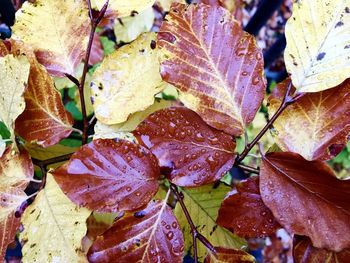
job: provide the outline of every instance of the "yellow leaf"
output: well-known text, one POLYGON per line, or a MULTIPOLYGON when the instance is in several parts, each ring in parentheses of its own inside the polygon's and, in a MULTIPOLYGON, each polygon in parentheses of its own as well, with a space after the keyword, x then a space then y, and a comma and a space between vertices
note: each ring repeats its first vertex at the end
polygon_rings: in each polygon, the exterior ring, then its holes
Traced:
MULTIPOLYGON (((123 17, 128 16, 134 11, 138 12, 139 13, 144 10, 150 7, 154 4, 155 0, 109 0, 109 3, 108 8, 113 10, 117 15, 119 17, 123 17)), ((95 0, 96 6, 97 4, 98 9, 101 9, 106 2, 106 0, 95 0)))
POLYGON ((138 14, 131 16, 126 17, 121 19, 121 22, 117 21, 115 23, 114 31, 116 38, 118 42, 123 42, 127 43, 134 40, 142 33, 150 31, 153 25, 154 20, 155 16, 152 6, 143 11, 138 14))
POLYGON ((179 3, 186 4, 186 1, 184 0, 157 0, 156 2, 162 7, 163 11, 168 12, 170 9, 171 4, 174 3, 179 3))
POLYGON ((1 99, 0 108, 0 118, 5 124, 11 133, 11 139, 14 143, 14 123, 17 117, 24 111, 25 107, 25 101, 23 95, 28 81, 29 71, 30 65, 27 57, 23 56, 15 57, 12 55, 8 55, 4 57, 0 57, 0 101, 1 99))
POLYGON ((64 76, 64 73, 74 75, 75 69, 81 61, 85 53, 89 32, 90 25, 86 1, 82 0, 68 0, 64 1, 50 0, 37 0, 35 3, 25 2, 20 10, 16 14, 16 22, 13 27, 13 31, 16 38, 21 40, 32 47, 36 54, 38 61, 45 66, 50 73, 56 76, 64 76))
POLYGON ((100 138, 111 139, 115 138, 119 138, 119 132, 130 132, 136 129, 139 124, 151 114, 156 111, 162 109, 169 107, 173 104, 171 101, 162 100, 158 101, 156 100, 153 105, 152 105, 145 110, 140 112, 135 113, 130 116, 127 121, 119 124, 111 125, 107 125, 102 123, 98 121, 94 127, 95 131, 94 139, 100 138))
MULTIPOLYGON (((215 246, 220 246, 232 248, 240 248, 245 244, 243 239, 235 236, 227 230, 217 225, 216 220, 219 208, 227 192, 231 191, 229 187, 222 184, 218 187, 213 189, 213 185, 207 185, 199 188, 187 189, 183 189, 182 191, 184 195, 184 202, 196 227, 200 233, 204 236, 215 246)), ((192 253, 193 244, 192 241, 192 237, 188 223, 179 204, 177 204, 175 210, 175 214, 184 233, 185 243, 185 251, 189 251, 192 253)), ((203 260, 207 253, 207 249, 198 241, 198 255, 200 260, 203 260)))
POLYGON ((154 95, 158 93, 162 87, 161 85, 162 81, 159 72, 159 63, 157 57, 157 49, 152 49, 151 44, 155 39, 155 33, 144 33, 136 40, 130 44, 122 47, 106 58, 94 74, 92 83, 91 83, 93 103, 97 119, 103 123, 110 125, 125 122, 130 114, 144 110, 154 103, 154 95))
POLYGON ((57 184, 51 174, 48 173, 45 187, 38 195, 35 200, 25 211, 21 220, 25 230, 20 234, 20 238, 24 245, 22 249, 23 257, 23 262, 65 262, 69 263, 80 262, 88 262, 81 251, 81 241, 86 232, 86 219, 90 216, 90 211, 84 208, 79 208, 66 197, 57 184))
POLYGON ((350 0, 299 0, 294 3, 293 8, 293 14, 286 24, 286 33, 287 45, 284 56, 287 69, 291 75, 293 83, 297 90, 301 92, 315 92, 325 90, 336 86, 341 83, 350 76, 350 0))

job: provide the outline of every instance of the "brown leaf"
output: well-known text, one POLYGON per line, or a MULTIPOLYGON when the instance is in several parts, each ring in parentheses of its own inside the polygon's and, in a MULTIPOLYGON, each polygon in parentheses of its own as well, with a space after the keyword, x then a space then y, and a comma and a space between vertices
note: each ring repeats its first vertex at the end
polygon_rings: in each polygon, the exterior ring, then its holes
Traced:
POLYGON ((24 153, 25 152, 13 154, 10 148, 7 148, 0 160, 0 241, 0 262, 4 258, 7 246, 15 239, 16 232, 20 225, 20 219, 15 216, 15 213, 19 206, 28 198, 24 191, 28 184, 34 173, 33 165, 28 154, 24 153))
POLYGON ((28 86, 24 94, 26 105, 24 112, 16 119, 15 126, 15 131, 27 141, 45 147, 51 146, 56 144, 62 139, 67 137, 71 134, 74 121, 70 114, 65 109, 60 94, 56 89, 53 80, 44 67, 38 63, 33 53, 19 44, 12 41, 12 48, 11 52, 15 53, 24 51, 27 55, 30 62, 30 71, 29 75, 28 86))
MULTIPOLYGON (((314 93, 308 93, 291 105, 287 107, 284 111, 274 123, 274 127, 276 131, 276 137, 278 145, 284 150, 298 153, 308 160, 329 160, 338 154, 347 143, 350 130, 350 94, 350 80, 348 80, 337 87, 325 91, 314 93)), ((273 93, 269 99, 269 113, 271 117, 276 112, 282 101, 287 88, 290 83, 290 79, 281 83, 274 89, 273 93)))
POLYGON ((215 247, 217 254, 215 254, 209 253, 205 259, 204 263, 231 263, 235 262, 246 263, 252 263, 256 262, 254 258, 254 257, 242 250, 231 249, 227 248, 219 247, 215 247))
POLYGON ((177 87, 180 91, 180 100, 189 108, 197 112, 209 125, 233 135, 237 136, 243 133, 245 127, 250 124, 260 106, 264 96, 266 83, 263 73, 263 65, 262 52, 257 46, 255 38, 242 30, 239 24, 228 11, 220 7, 212 7, 202 4, 188 6, 176 3, 172 5, 172 9, 163 24, 158 35, 158 45, 162 53, 161 62, 161 74, 163 79, 177 87))
POLYGON ((99 139, 81 147, 80 150, 73 155, 68 163, 53 172, 55 179, 63 191, 72 201, 81 206, 84 206, 92 210, 103 212, 114 212, 126 210, 134 210, 148 203, 158 190, 158 179, 160 175, 158 164, 154 156, 146 149, 129 141, 121 140, 116 141, 107 139, 99 139))
POLYGON ((294 236, 293 245, 293 257, 295 263, 343 263, 350 262, 350 249, 346 249, 341 251, 337 253, 324 249, 315 248, 312 244, 310 239, 306 237, 302 236, 294 236))
POLYGON ((259 178, 256 176, 241 182, 236 186, 236 190, 231 191, 221 205, 217 219, 217 223, 222 226, 229 229, 236 234, 245 238, 262 238, 273 234, 277 229, 281 227, 277 221, 276 221, 268 207, 266 207, 261 198, 259 188, 259 178))
POLYGON ((117 258, 119 263, 141 262, 146 263, 154 262, 175 263, 182 262, 184 247, 183 235, 180 229, 177 221, 166 201, 152 201, 145 209, 134 214, 128 214, 119 220, 108 230, 101 236, 99 236, 90 249, 88 255, 89 262, 114 262, 117 258))
POLYGON ((194 112, 184 107, 174 107, 158 111, 151 115, 140 124, 134 132, 139 141, 149 148, 158 159, 161 167, 168 173, 171 181, 180 186, 187 186, 192 187, 210 183, 220 179, 233 165, 235 154, 234 155, 235 143, 234 138, 209 126, 194 112))
POLYGON ((243 4, 242 0, 201 0, 197 1, 208 5, 217 6, 221 6, 227 9, 234 15, 235 19, 241 22, 242 22, 243 18, 243 14, 242 10, 243 8, 243 4))
POLYGON ((350 246, 350 203, 348 199, 350 195, 350 181, 346 181, 338 180, 331 168, 321 161, 307 161, 297 154, 286 152, 277 152, 275 153, 268 153, 263 159, 260 171, 260 190, 263 201, 279 222, 283 226, 290 232, 295 234, 309 236, 315 247, 339 251, 350 246))

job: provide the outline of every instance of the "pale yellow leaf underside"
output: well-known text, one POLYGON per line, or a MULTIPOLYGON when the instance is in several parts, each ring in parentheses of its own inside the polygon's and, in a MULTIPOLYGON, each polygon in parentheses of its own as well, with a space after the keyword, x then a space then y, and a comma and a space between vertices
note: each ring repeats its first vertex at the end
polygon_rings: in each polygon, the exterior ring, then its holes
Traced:
POLYGON ((147 108, 146 110, 132 114, 127 121, 119 124, 111 125, 107 125, 102 123, 98 121, 97 122, 94 128, 95 130, 94 139, 102 138, 107 139, 119 138, 120 132, 130 132, 136 129, 139 124, 151 114, 158 110, 166 108, 171 106, 173 102, 164 100, 156 101, 155 100, 154 104, 147 108))
MULTIPOLYGON (((123 17, 128 16, 134 11, 138 12, 138 13, 150 7, 154 4, 155 0, 109 0, 109 3, 108 8, 112 10, 116 13, 118 17, 123 17)), ((100 9, 103 7, 106 2, 106 0, 95 0, 96 6, 100 9)))
POLYGON ((135 15, 122 18, 122 23, 118 21, 115 22, 114 31, 118 43, 123 42, 128 43, 134 40, 142 33, 150 31, 153 25, 154 19, 155 17, 154 12, 152 7, 151 7, 135 15))
POLYGON ((59 76, 64 76, 63 73, 68 73, 74 76, 75 70, 85 53, 88 39, 88 32, 90 26, 87 7, 85 0, 68 0, 64 1, 50 0, 37 0, 34 5, 26 1, 22 7, 16 14, 16 22, 13 27, 14 37, 19 39, 33 48, 37 52, 42 54, 37 53, 39 62, 45 65, 49 72, 59 76))
POLYGON ((160 92, 162 80, 159 71, 159 63, 157 57, 157 49, 152 49, 151 44, 155 39, 155 33, 145 33, 132 43, 124 46, 116 51, 105 59, 101 65, 96 71, 91 84, 94 110, 96 117, 100 122, 110 125, 125 122, 130 114, 144 110, 154 103, 154 95, 160 92))
MULTIPOLYGON (((201 188, 189 189, 183 190, 184 198, 184 202, 190 214, 195 225, 202 235, 203 235, 215 246, 229 247, 239 249, 244 245, 244 241, 240 238, 235 236, 227 230, 217 225, 216 220, 219 208, 226 194, 231 189, 223 184, 216 188, 214 190, 212 185, 202 186, 201 188)), ((189 226, 179 204, 177 204, 175 210, 175 214, 184 233, 185 243, 185 251, 192 251, 193 245, 189 226)), ((198 245, 198 253, 199 259, 203 260, 207 254, 207 250, 200 242, 198 245)))
POLYGON ((299 0, 293 4, 293 14, 286 24, 286 33, 287 45, 284 56, 287 69, 291 75, 294 86, 301 92, 316 92, 328 89, 336 86, 341 83, 350 76, 350 0, 299 0))
POLYGON ((14 142, 14 122, 19 115, 24 111, 25 107, 25 101, 23 96, 28 80, 30 65, 27 57, 23 56, 15 57, 12 55, 8 55, 0 58, 0 101, 1 99, 0 108, 0 118, 5 124, 11 133, 11 138, 14 142))
POLYGON ((69 263, 80 262, 87 262, 86 258, 81 251, 81 241, 86 233, 86 220, 90 214, 90 211, 84 208, 79 208, 66 197, 57 184, 51 174, 48 173, 45 188, 39 193, 34 202, 26 209, 21 221, 23 225, 24 229, 20 236, 21 241, 26 241, 22 249, 23 257, 23 262, 65 262, 69 263))

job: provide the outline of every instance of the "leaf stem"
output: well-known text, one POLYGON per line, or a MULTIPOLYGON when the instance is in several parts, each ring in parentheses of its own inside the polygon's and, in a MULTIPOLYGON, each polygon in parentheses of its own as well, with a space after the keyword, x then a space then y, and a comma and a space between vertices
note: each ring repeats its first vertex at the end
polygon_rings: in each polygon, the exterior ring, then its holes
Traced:
POLYGON ((183 197, 179 191, 176 185, 172 183, 170 183, 170 187, 172 191, 175 195, 177 199, 180 204, 182 209, 189 224, 191 229, 192 238, 193 238, 194 261, 197 263, 198 261, 197 243, 197 239, 214 254, 216 254, 216 251, 213 245, 201 234, 198 231, 192 220, 190 215, 183 201, 183 197))
POLYGON ((241 168, 241 169, 250 173, 259 174, 259 168, 256 168, 242 164, 238 164, 237 167, 241 168))
POLYGON ((93 15, 92 11, 91 0, 88 0, 89 17, 90 17, 91 26, 88 44, 87 48, 84 62, 84 66, 82 76, 78 87, 80 99, 82 113, 83 119, 83 126, 82 143, 83 145, 87 143, 88 139, 88 134, 89 123, 87 117, 86 107, 84 93, 84 88, 87 72, 88 74, 89 61, 93 43, 94 35, 97 27, 99 23, 103 17, 107 9, 108 4, 108 0, 107 1, 101 10, 97 18, 94 18, 93 15))
POLYGON ((290 83, 287 89, 286 93, 280 106, 276 112, 271 118, 268 122, 255 138, 254 138, 252 142, 247 144, 243 152, 239 155, 237 157, 235 161, 235 165, 237 166, 241 163, 251 150, 259 141, 264 135, 272 125, 275 121, 287 107, 293 103, 304 95, 303 93, 297 93, 295 96, 291 97, 290 95, 292 88, 292 83, 290 83))

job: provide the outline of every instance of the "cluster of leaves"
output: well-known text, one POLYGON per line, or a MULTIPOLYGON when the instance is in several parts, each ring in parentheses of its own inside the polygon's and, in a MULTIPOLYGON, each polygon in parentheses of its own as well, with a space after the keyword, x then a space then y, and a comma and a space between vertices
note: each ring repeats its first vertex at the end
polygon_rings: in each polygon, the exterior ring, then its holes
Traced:
POLYGON ((26 2, 17 13, 13 38, 0 43, 0 118, 9 131, 7 138, 1 141, 0 176, 0 252, 1 259, 22 224, 19 239, 22 245, 23 262, 116 262, 182 262, 185 253, 192 253, 195 262, 255 262, 254 258, 242 249, 245 243, 241 238, 265 238, 284 228, 294 236, 293 254, 295 262, 320 262, 326 258, 338 262, 348 262, 350 253, 350 181, 338 179, 326 162, 336 156, 346 145, 350 128, 350 46, 350 0, 300 0, 293 4, 293 15, 286 25, 287 47, 285 51, 285 61, 290 77, 278 85, 268 99, 269 121, 251 142, 247 141, 242 152, 237 154, 236 139, 245 133, 262 105, 266 89, 263 56, 254 37, 243 31, 239 20, 239 1, 204 0, 189 5, 179 1, 157 1, 163 12, 168 12, 157 33, 150 32, 155 16, 151 8, 155 1, 96 0, 93 4, 88 0, 47 1, 37 0, 32 3, 26 2), (248 167, 241 163, 271 127, 276 144, 265 154, 262 146, 260 168, 248 167), (78 101, 80 128, 66 109, 56 85, 67 86, 67 80, 76 85, 75 94, 69 97, 78 101), (244 168, 249 175, 259 174, 230 187, 220 181, 233 166, 244 168), (67 150, 58 143, 75 133, 81 136, 82 147, 67 150), (114 22, 118 48, 107 38, 99 35, 99 31, 114 22), (28 195, 25 191, 29 184, 39 184, 38 192, 28 195), (42 181, 34 179, 34 164, 41 169, 42 181), (91 142, 88 133, 93 123, 96 131, 91 142), (34 199, 23 212, 23 202, 34 199), (93 112, 98 122, 88 118, 93 112), (46 169, 56 163, 55 169, 46 169))

